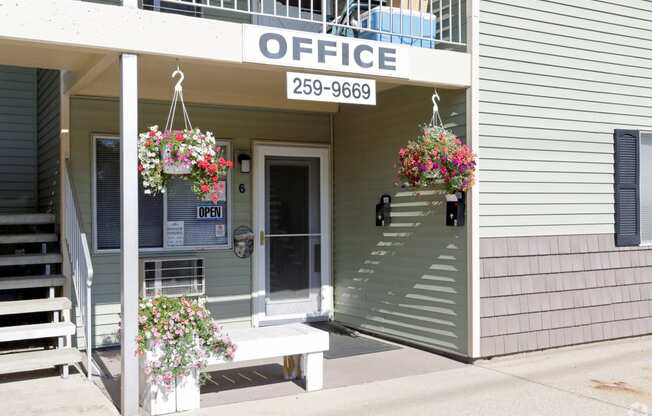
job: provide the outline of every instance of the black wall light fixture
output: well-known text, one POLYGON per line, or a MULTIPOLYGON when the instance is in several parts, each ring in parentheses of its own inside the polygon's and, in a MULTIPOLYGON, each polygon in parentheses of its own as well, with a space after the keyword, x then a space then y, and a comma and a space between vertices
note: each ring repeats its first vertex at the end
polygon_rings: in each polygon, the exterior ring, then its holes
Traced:
POLYGON ((240 154, 239 154, 237 158, 238 162, 240 165, 240 172, 243 173, 250 173, 251 171, 251 158, 248 154, 242 153, 240 154))

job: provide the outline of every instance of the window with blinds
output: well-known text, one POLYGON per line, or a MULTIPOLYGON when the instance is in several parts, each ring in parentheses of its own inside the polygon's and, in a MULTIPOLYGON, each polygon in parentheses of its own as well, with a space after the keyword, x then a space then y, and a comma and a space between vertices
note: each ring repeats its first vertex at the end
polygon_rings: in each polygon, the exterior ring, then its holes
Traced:
MULTIPOLYGON (((169 182, 167 192, 163 195, 146 195, 140 183, 139 202, 139 244, 142 249, 177 250, 185 248, 229 248, 230 220, 230 212, 228 202, 230 178, 225 178, 223 198, 218 202, 220 216, 200 219, 199 207, 216 207, 211 201, 199 201, 192 191, 190 182, 179 178, 169 182)), ((94 136, 94 238, 96 251, 115 250, 120 249, 120 141, 118 137, 94 136)), ((226 156, 230 154, 229 142, 216 143, 226 150, 226 156)))
POLYGON ((640 208, 639 206, 641 242, 643 244, 652 244, 652 132, 640 132, 640 208))

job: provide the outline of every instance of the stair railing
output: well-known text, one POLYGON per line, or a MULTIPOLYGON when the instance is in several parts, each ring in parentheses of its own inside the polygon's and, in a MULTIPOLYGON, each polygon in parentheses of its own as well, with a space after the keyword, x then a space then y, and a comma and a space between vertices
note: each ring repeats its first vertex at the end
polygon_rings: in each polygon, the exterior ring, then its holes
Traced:
POLYGON ((68 162, 64 167, 63 183, 64 201, 64 236, 70 268, 70 272, 81 317, 81 323, 84 329, 86 345, 86 361, 87 377, 91 379, 92 371, 92 325, 91 295, 93 280, 93 267, 86 234, 82 232, 81 219, 75 194, 70 178, 68 162))

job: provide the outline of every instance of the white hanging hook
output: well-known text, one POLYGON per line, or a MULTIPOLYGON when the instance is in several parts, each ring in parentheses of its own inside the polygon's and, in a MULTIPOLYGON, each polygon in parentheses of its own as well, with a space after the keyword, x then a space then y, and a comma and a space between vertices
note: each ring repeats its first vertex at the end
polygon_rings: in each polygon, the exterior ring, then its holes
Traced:
POLYGON ((175 79, 174 78, 178 75, 181 75, 175 86, 175 91, 182 91, 182 85, 181 85, 185 78, 185 77, 184 73, 180 70, 178 66, 177 65, 177 69, 172 73, 171 78, 175 79))
POLYGON ((440 117, 438 109, 438 101, 440 101, 440 97, 436 89, 433 94, 431 99, 433 104, 432 117, 430 123, 431 127, 443 127, 443 124, 440 117))
POLYGON ((433 96, 432 94, 433 112, 433 117, 437 112, 438 114, 438 103, 436 102, 440 101, 440 98, 438 94, 437 90, 435 90, 433 96))

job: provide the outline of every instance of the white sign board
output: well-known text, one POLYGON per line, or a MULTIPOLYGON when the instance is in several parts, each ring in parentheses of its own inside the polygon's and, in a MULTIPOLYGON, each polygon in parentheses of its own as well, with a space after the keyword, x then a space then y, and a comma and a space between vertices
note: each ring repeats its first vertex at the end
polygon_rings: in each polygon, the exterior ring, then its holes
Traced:
POLYGON ((167 247, 177 247, 184 246, 184 221, 168 221, 166 229, 167 241, 167 247))
POLYGON ((322 75, 287 72, 287 99, 318 101, 372 105, 376 105, 376 84, 374 80, 322 75))
POLYGON ((262 26, 244 25, 243 34, 243 60, 247 62, 292 67, 316 69, 320 70, 401 78, 407 78, 409 74, 408 64, 409 60, 409 50, 407 46, 360 39, 271 28, 262 26))
POLYGON ((196 206, 196 219, 201 220, 215 220, 224 219, 223 206, 219 205, 205 205, 201 206, 196 206))

